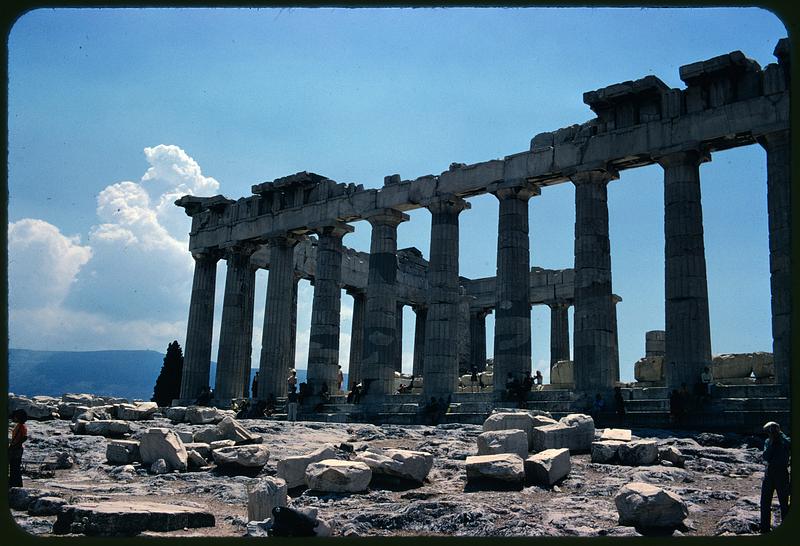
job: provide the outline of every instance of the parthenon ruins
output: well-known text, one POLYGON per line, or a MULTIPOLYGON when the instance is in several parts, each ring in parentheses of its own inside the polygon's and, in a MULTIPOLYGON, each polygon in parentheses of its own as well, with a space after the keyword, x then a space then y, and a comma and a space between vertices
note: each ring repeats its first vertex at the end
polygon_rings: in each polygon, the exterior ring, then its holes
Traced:
MULTIPOLYGON (((548 305, 552 311, 551 360, 573 360, 574 385, 569 398, 612 389, 620 382, 615 303, 612 282, 607 185, 624 170, 658 163, 664 170, 665 389, 692 383, 712 360, 699 167, 717 151, 759 143, 766 151, 775 393, 788 397, 790 366, 790 225, 789 46, 785 38, 774 48, 777 62, 763 67, 738 51, 679 67, 685 89, 671 88, 654 75, 584 93, 583 100, 597 116, 590 121, 533 136, 529 149, 477 164, 451 164, 447 172, 406 180, 397 175, 386 176, 380 189, 339 183, 314 173, 302 172, 252 186, 253 195, 240 198, 184 196, 175 202, 192 218, 190 245, 195 267, 186 339, 181 399, 191 400, 209 383, 217 261, 224 259, 227 265, 215 388, 216 401, 246 397, 249 391, 256 268, 269 269, 260 363, 259 399, 286 396, 286 378, 294 363, 298 279, 312 279, 314 291, 308 358, 308 386, 317 393, 324 383, 335 386, 339 356, 341 289, 354 299, 349 367, 350 383, 362 382, 367 391, 359 411, 373 421, 394 396, 394 373, 399 370, 402 306, 410 306, 416 314, 413 372, 422 382, 422 392, 412 403, 456 394, 460 372, 486 365, 485 315, 495 313, 493 372, 496 384, 531 370, 531 305, 548 305), (575 186, 574 263, 559 271, 530 267, 528 202, 561 182, 575 186), (470 208, 469 197, 490 193, 497 198, 499 209, 496 277, 469 279, 459 276, 459 216, 470 208), (427 260, 414 248, 397 250, 397 225, 410 219, 406 211, 426 207, 431 213, 430 254, 427 260), (345 248, 343 238, 363 219, 371 226, 370 254, 345 248), (571 352, 567 307, 575 307, 571 352)), ((484 396, 492 404, 502 403, 501 387, 484 396)))

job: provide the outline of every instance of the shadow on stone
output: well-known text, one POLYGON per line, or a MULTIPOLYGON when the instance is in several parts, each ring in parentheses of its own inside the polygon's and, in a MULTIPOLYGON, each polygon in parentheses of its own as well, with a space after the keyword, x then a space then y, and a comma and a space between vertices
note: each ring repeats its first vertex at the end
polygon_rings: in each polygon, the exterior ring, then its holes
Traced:
POLYGON ((264 467, 245 467, 238 465, 219 465, 212 471, 213 475, 230 477, 231 476, 244 476, 254 478, 258 476, 262 471, 264 467))
POLYGON ((415 481, 397 477, 378 474, 373 474, 372 478, 369 485, 371 489, 383 490, 387 490, 395 492, 402 492, 422 487, 423 484, 415 481))
POLYGON ((478 478, 476 479, 470 479, 466 484, 464 488, 464 492, 493 491, 521 491, 524 486, 523 482, 511 482, 488 478, 478 478))

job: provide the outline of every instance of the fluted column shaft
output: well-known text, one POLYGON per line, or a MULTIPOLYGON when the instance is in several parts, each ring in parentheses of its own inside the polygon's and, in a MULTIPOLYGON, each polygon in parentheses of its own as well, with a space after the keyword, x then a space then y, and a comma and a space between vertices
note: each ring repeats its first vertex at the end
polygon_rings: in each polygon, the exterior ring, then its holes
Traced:
POLYGON ((550 355, 550 370, 552 371, 554 365, 559 361, 570 359, 570 342, 568 318, 568 314, 569 304, 565 302, 555 302, 548 304, 551 311, 550 355))
POLYGON ((296 364, 296 348, 297 326, 298 291, 300 278, 295 274, 293 278, 291 312, 290 338, 289 353, 288 361, 290 369, 294 369, 296 364))
POLYGON ((621 297, 615 294, 612 294, 613 309, 612 320, 612 329, 613 335, 612 340, 614 344, 612 355, 614 359, 612 370, 614 373, 614 382, 617 383, 620 381, 619 358, 619 338, 617 316, 617 304, 622 301, 621 297))
POLYGON ((270 263, 259 370, 263 387, 259 386, 258 399, 265 399, 271 394, 277 397, 286 395, 286 381, 291 364, 292 312, 294 297, 294 249, 299 239, 291 236, 273 238, 269 239, 270 251, 270 263))
POLYGON ((612 279, 607 196, 607 185, 616 175, 604 170, 592 170, 575 173, 570 177, 575 187, 576 214, 575 225, 575 239, 574 344, 574 377, 576 391, 590 391, 612 387, 614 383, 615 349, 613 325, 612 279))
POLYGON ((316 394, 319 390, 325 382, 330 392, 336 392, 339 353, 341 302, 342 240, 345 234, 352 232, 353 228, 345 224, 318 227, 319 240, 317 248, 317 258, 309 342, 307 382, 316 394))
POLYGON ((486 366, 486 311, 482 309, 480 310, 470 310, 470 368, 473 367, 479 371, 484 371, 486 366))
POLYGON ((367 217, 372 227, 370 251, 364 335, 364 348, 362 366, 362 379, 367 389, 367 396, 393 394, 395 353, 397 346, 396 318, 397 236, 397 226, 402 222, 408 220, 408 216, 393 209, 386 209, 367 217))
POLYGON ((660 157, 658 161, 664 169, 665 241, 665 368, 666 386, 671 389, 679 388, 682 382, 690 386, 697 382, 704 367, 711 365, 711 346, 706 267, 704 244, 699 165, 710 158, 697 151, 683 151, 660 157))
POLYGON ((787 130, 765 135, 758 140, 767 152, 767 193, 770 259, 770 273, 773 349, 776 383, 790 389, 791 369, 791 286, 791 143, 790 132, 787 130))
MULTIPOLYGON (((494 371, 495 385, 503 387, 509 372, 521 381, 526 371, 531 371, 531 326, 529 289, 530 263, 529 220, 528 203, 530 198, 541 191, 535 186, 503 183, 492 191, 499 202, 495 321, 494 344, 494 371)), ((495 388, 494 397, 501 398, 504 393, 503 388, 495 388)))
POLYGON ((364 292, 359 290, 348 290, 348 292, 353 298, 353 306, 352 323, 348 372, 348 385, 351 390, 357 383, 361 381, 362 375, 361 369, 362 365, 364 340, 364 323, 366 302, 366 298, 364 292))
POLYGON ((213 331, 213 321, 217 262, 220 256, 215 253, 199 253, 194 255, 195 265, 186 336, 184 347, 184 365, 182 373, 180 395, 182 399, 188 400, 197 398, 201 389, 210 385, 210 365, 213 331))
POLYGON ((458 345, 457 340, 458 326, 459 292, 458 266, 459 258, 459 229, 458 220, 459 214, 470 205, 461 198, 452 196, 439 199, 427 206, 432 215, 430 254, 428 270, 428 311, 426 319, 423 394, 425 400, 435 397, 446 397, 457 390, 458 376, 458 345))
POLYGON ((255 246, 229 248, 226 253, 227 270, 218 351, 214 397, 219 400, 228 400, 245 396, 248 389, 247 378, 249 374, 252 346, 253 299, 255 279, 255 268, 250 265, 250 258, 255 246))
POLYGON ((413 368, 412 372, 415 377, 421 377, 424 372, 424 358, 425 336, 427 311, 427 307, 421 306, 414 306, 415 318, 414 349, 413 364, 413 368))

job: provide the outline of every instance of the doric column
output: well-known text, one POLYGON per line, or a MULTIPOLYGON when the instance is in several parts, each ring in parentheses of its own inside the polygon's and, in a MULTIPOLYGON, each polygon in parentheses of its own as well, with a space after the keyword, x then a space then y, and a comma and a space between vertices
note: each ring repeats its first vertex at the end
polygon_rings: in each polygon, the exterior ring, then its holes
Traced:
POLYGON ((396 306, 395 320, 396 324, 396 343, 394 367, 394 371, 398 372, 402 372, 402 352, 403 330, 403 310, 404 304, 399 302, 398 302, 396 306))
POLYGON ((699 165, 710 159, 708 155, 695 150, 672 153, 656 159, 664 169, 665 275, 665 370, 666 386, 671 389, 678 388, 684 381, 689 387, 697 381, 704 367, 711 365, 711 348, 705 253, 704 246, 699 165))
POLYGON ((244 301, 247 306, 244 312, 245 322, 245 330, 242 334, 246 344, 244 359, 242 370, 243 392, 243 397, 248 398, 250 396, 252 361, 252 352, 253 348, 252 344, 253 334, 254 309, 255 291, 255 276, 258 268, 251 263, 252 276, 246 286, 247 290, 244 301))
POLYGON ((184 346, 184 364, 182 375, 180 394, 181 399, 188 400, 196 399, 201 389, 210 385, 210 366, 212 339, 216 275, 217 262, 220 256, 217 252, 193 253, 195 265, 186 336, 184 346))
POLYGON ((767 151, 767 189, 771 286, 771 298, 773 349, 776 383, 790 389, 791 347, 791 274, 790 270, 791 254, 791 145, 790 132, 786 130, 765 135, 759 138, 759 142, 767 151))
POLYGON ((612 329, 613 335, 612 339, 613 343, 613 364, 612 369, 614 373, 614 380, 616 384, 620 381, 619 359, 619 343, 617 315, 617 304, 621 302, 622 298, 616 294, 612 294, 613 310, 612 321, 612 329))
POLYGON ((293 279, 292 293, 291 312, 290 340, 289 351, 289 356, 288 360, 290 369, 294 369, 296 362, 296 347, 297 325, 298 290, 300 278, 295 272, 293 279))
POLYGON ((393 209, 383 209, 372 214, 367 218, 372 227, 370 251, 364 336, 364 348, 362 366, 362 379, 367 389, 367 396, 393 394, 394 368, 396 346, 396 305, 397 301, 396 288, 397 266, 397 226, 402 222, 408 220, 409 216, 393 209))
POLYGON ((216 378, 214 393, 216 399, 221 400, 243 397, 247 389, 245 373, 249 374, 252 345, 252 301, 255 279, 255 268, 250 265, 250 257, 256 249, 256 245, 238 245, 225 250, 225 259, 227 263, 227 270, 217 359, 216 378))
POLYGON ((484 371, 486 366, 486 322, 485 318, 487 314, 486 309, 472 309, 470 312, 470 366, 475 368, 479 371, 484 371))
POLYGON ((446 397, 457 390, 458 374, 458 345, 457 340, 459 297, 458 263, 459 259, 459 234, 458 217, 461 212, 471 206, 459 196, 441 196, 427 206, 432 215, 430 254, 428 270, 428 290, 424 356, 423 385, 424 400, 429 400, 431 396, 446 397))
POLYGON ((526 372, 531 370, 531 326, 529 292, 530 262, 528 202, 531 197, 540 194, 539 188, 523 181, 496 183, 488 188, 499 200, 499 206, 494 347, 494 375, 496 388, 493 395, 498 399, 504 395, 503 386, 509 373, 521 380, 526 372))
POLYGON ((574 184, 576 205, 574 262, 575 274, 574 309, 574 377, 576 391, 590 391, 612 387, 614 382, 614 361, 612 282, 607 195, 607 185, 610 180, 618 178, 616 174, 604 169, 575 172, 570 178, 574 184))
POLYGON ((338 222, 314 228, 319 235, 316 258, 316 269, 309 342, 307 383, 312 388, 314 393, 319 393, 323 383, 327 384, 330 393, 336 392, 339 357, 341 302, 342 240, 345 235, 353 231, 352 226, 338 222))
POLYGON ((258 399, 266 399, 271 393, 277 397, 286 395, 286 379, 291 366, 292 312, 294 297, 294 250, 299 238, 288 234, 284 236, 271 237, 268 241, 270 248, 270 261, 259 371, 263 386, 259 386, 258 399))
POLYGON ((552 371, 554 365, 559 361, 570 359, 570 345, 568 316, 569 304, 564 301, 548 302, 551 312, 550 356, 550 370, 552 371))
POLYGON ((351 390, 361 379, 362 375, 361 371, 363 354, 364 338, 364 322, 366 302, 365 292, 363 290, 350 288, 346 292, 353 297, 353 307, 349 362, 348 369, 348 384, 351 390))
POLYGON ((427 311, 427 307, 422 305, 414 305, 413 309, 415 313, 414 353, 413 360, 413 370, 412 372, 415 377, 422 377, 424 370, 424 358, 425 336, 427 311))

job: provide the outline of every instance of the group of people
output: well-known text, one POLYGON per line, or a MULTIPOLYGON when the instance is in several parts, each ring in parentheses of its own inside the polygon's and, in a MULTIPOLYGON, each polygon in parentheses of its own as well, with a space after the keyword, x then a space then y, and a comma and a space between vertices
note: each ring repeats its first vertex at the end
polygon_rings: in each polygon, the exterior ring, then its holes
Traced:
MULTIPOLYGON (((626 410, 625 409, 625 400, 620 386, 616 386, 614 389, 613 402, 614 400, 614 411, 620 423, 623 422, 626 410)), ((597 393, 590 409, 589 412, 595 421, 597 421, 601 414, 606 413, 606 406, 605 401, 601 393, 597 393)))
POLYGON ((437 401, 436 397, 431 397, 430 401, 424 406, 422 412, 425 417, 427 422, 432 425, 436 425, 440 423, 447 412, 450 404, 451 399, 450 395, 446 401, 443 397, 439 397, 437 401))
POLYGON ((540 391, 543 387, 543 376, 538 369, 533 377, 530 371, 526 371, 525 375, 521 381, 511 372, 508 372, 505 385, 506 399, 510 401, 517 401, 519 408, 525 408, 529 393, 533 390, 534 386, 540 391))

